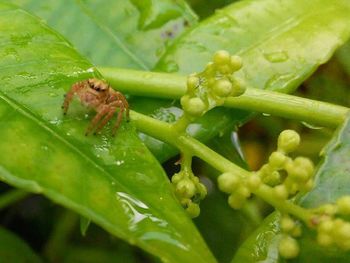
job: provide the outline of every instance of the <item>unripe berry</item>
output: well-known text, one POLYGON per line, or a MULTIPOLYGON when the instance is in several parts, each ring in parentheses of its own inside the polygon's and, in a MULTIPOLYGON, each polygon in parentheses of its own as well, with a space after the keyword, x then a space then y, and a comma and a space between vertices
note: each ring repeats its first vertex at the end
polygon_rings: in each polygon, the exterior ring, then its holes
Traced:
POLYGON ((339 213, 345 215, 350 215, 350 196, 344 196, 340 198, 339 198, 336 203, 337 204, 338 212, 339 213))
POLYGON ((334 228, 334 222, 331 220, 326 220, 321 222, 318 228, 318 232, 323 234, 332 232, 334 228))
POLYGON ((225 97, 229 96, 232 90, 232 85, 230 81, 225 79, 221 79, 216 81, 213 87, 213 90, 216 95, 220 97, 225 97))
POLYGON ((281 169, 284 165, 287 159, 287 158, 283 153, 276 151, 272 153, 269 158, 269 163, 273 168, 277 169, 281 169))
POLYGON ((195 90, 199 83, 199 78, 196 76, 192 75, 187 78, 187 86, 188 92, 193 93, 194 93, 195 90))
POLYGON ((289 194, 285 186, 286 185, 279 185, 275 187, 274 186, 274 191, 277 198, 284 200, 286 200, 288 198, 289 194))
POLYGON ((302 230, 300 226, 299 225, 295 225, 294 229, 292 230, 291 235, 294 237, 300 237, 302 233, 302 230))
POLYGON ((189 179, 182 179, 176 186, 176 191, 178 194, 179 195, 186 198, 190 198, 194 196, 196 192, 196 188, 193 182, 189 179))
POLYGON ((242 197, 242 198, 246 198, 250 197, 251 193, 248 188, 244 186, 240 186, 237 190, 235 194, 242 197))
POLYGON ((221 191, 227 193, 231 193, 236 189, 239 184, 241 180, 240 179, 237 175, 230 173, 224 173, 219 176, 217 180, 218 180, 218 186, 221 191))
POLYGON ((300 249, 298 244, 297 241, 289 236, 286 236, 281 239, 279 246, 279 252, 281 255, 283 257, 287 259, 296 258, 294 257, 298 256, 300 249))
POLYGON ((183 105, 182 104, 184 111, 193 116, 197 116, 196 117, 200 116, 204 113, 205 109, 205 105, 203 101, 199 98, 195 97, 196 98, 191 98, 189 99, 187 104, 183 105))
POLYGON ((261 184, 261 180, 259 176, 258 175, 254 173, 253 175, 252 173, 252 175, 248 177, 247 181, 247 185, 250 191, 253 191, 259 188, 261 184))
POLYGON ((229 64, 231 59, 229 52, 228 52, 225 50, 221 50, 217 51, 214 55, 213 60, 215 64, 220 65, 225 64, 229 64))
POLYGON ((314 166, 311 160, 307 158, 303 157, 297 157, 294 161, 295 165, 299 166, 300 167, 306 171, 309 177, 311 177, 314 173, 314 166))
POLYGON ((297 183, 301 183, 304 182, 309 179, 309 175, 307 171, 302 167, 298 166, 297 167, 295 163, 294 166, 294 167, 288 169, 288 173, 290 177, 294 179, 297 183))
POLYGON ((240 56, 234 55, 235 56, 231 56, 231 60, 230 62, 232 70, 235 71, 239 70, 242 66, 243 62, 242 63, 242 58, 240 56))
POLYGON ((232 96, 236 97, 242 95, 246 90, 246 85, 243 79, 235 77, 230 79, 233 85, 233 87, 231 95, 232 96))
POLYGON ((278 150, 282 151, 286 153, 292 152, 296 150, 296 149, 299 145, 300 141, 300 137, 298 133, 292 130, 285 130, 281 132, 278 138, 278 150))
POLYGON ((239 209, 243 207, 241 206, 243 206, 246 199, 241 196, 235 194, 231 194, 228 199, 228 202, 230 206, 234 209, 239 209))
POLYGON ((319 233, 317 236, 317 241, 320 246, 328 247, 333 244, 333 239, 329 234, 319 233))
POLYGON ((198 217, 200 213, 200 208, 198 204, 191 202, 190 202, 186 210, 187 212, 191 217, 192 218, 198 217))
POLYGON ((288 216, 283 216, 285 217, 282 217, 280 225, 281 225, 281 229, 285 232, 289 232, 292 231, 295 226, 295 222, 288 216))

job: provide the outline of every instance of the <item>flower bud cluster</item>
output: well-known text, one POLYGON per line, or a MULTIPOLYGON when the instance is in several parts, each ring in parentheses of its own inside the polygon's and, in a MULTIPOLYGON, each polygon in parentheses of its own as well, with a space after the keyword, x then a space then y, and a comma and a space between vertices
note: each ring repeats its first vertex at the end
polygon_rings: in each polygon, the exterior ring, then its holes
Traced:
POLYGON ((311 190, 313 186, 314 165, 308 158, 302 157, 298 157, 293 160, 287 154, 296 150, 300 142, 300 138, 299 134, 292 130, 286 130, 279 134, 277 151, 273 152, 270 156, 267 164, 263 165, 261 169, 257 172, 264 183, 274 187, 276 197, 282 199, 287 199, 292 196, 301 191, 306 192, 311 190))
POLYGON ((341 249, 346 250, 350 250, 350 223, 340 218, 335 218, 336 215, 345 216, 350 216, 350 196, 343 196, 338 199, 335 204, 327 204, 322 206, 317 209, 319 214, 322 213, 318 220, 320 221, 317 225, 317 241, 319 245, 327 247, 331 246, 335 246, 341 249))
POLYGON ((200 213, 200 209, 199 205, 200 201, 204 199, 207 194, 207 189, 191 171, 187 169, 184 169, 172 176, 172 183, 175 189, 175 193, 183 207, 185 208, 188 213, 192 218, 197 217, 200 213))
POLYGON ((239 209, 243 206, 245 202, 251 195, 252 191, 256 190, 261 184, 261 180, 259 176, 255 174, 253 174, 247 178, 243 178, 233 173, 228 172, 221 174, 218 178, 218 186, 220 190, 228 194, 229 193, 228 202, 231 207, 235 209, 239 209))
POLYGON ((232 96, 239 96, 245 92, 245 86, 242 80, 232 75, 234 72, 239 70, 242 66, 242 59, 238 56, 232 56, 226 51, 222 50, 216 52, 213 58, 213 62, 208 63, 208 64, 203 72, 190 75, 187 80, 187 92, 181 99, 181 104, 184 111, 189 117, 194 118, 201 116, 206 112, 215 107, 222 105, 227 97, 232 96))
POLYGON ((291 217, 287 215, 283 215, 281 218, 280 225, 282 233, 282 237, 279 243, 279 252, 281 256, 287 259, 294 258, 298 256, 300 249, 299 245, 296 239, 294 238, 300 237, 302 232, 301 229, 300 225, 295 222, 291 217))

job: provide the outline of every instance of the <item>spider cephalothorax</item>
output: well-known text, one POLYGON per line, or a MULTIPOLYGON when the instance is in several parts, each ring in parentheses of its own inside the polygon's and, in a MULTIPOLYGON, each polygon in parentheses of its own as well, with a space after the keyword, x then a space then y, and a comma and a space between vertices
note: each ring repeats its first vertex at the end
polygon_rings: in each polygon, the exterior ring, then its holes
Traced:
POLYGON ((111 88, 105 81, 93 78, 84 81, 78 82, 72 85, 71 89, 65 94, 65 99, 62 107, 65 115, 67 113, 70 103, 75 95, 77 95, 83 105, 89 108, 94 109, 97 113, 91 122, 86 131, 85 135, 87 135, 94 130, 96 134, 101 130, 119 109, 116 122, 113 129, 113 134, 114 136, 122 120, 123 114, 125 111, 127 120, 129 120, 129 106, 127 101, 123 94, 111 88))

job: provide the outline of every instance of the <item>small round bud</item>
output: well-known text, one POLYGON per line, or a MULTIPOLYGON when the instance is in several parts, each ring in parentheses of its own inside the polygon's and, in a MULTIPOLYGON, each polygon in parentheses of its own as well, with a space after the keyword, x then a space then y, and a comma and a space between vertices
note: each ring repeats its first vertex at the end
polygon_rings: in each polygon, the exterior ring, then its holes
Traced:
POLYGON ((226 75, 232 74, 233 73, 230 66, 226 64, 218 66, 218 70, 221 74, 226 75))
POLYGON ((302 190, 306 192, 307 192, 311 191, 314 186, 314 182, 313 179, 309 179, 305 184, 305 185, 302 186, 302 190))
POLYGON ((240 56, 234 55, 235 56, 231 56, 231 67, 233 71, 237 71, 241 68, 243 64, 242 59, 240 56))
POLYGON ((235 194, 242 197, 242 198, 246 198, 250 197, 251 193, 248 188, 244 186, 240 186, 237 190, 235 194))
POLYGON ((344 196, 340 198, 339 198, 336 203, 337 205, 339 215, 340 214, 346 215, 350 215, 350 196, 344 196))
POLYGON ((207 189, 204 184, 200 183, 198 183, 197 186, 197 192, 199 193, 200 199, 201 200, 203 200, 207 194, 207 189))
POLYGON ((350 223, 346 222, 342 222, 344 223, 338 228, 337 235, 341 240, 342 241, 350 241, 350 223))
POLYGON ((334 215, 337 211, 337 207, 335 205, 329 204, 327 204, 323 206, 323 210, 326 215, 334 215))
POLYGON ((296 149, 299 145, 300 141, 300 137, 298 133, 292 130, 285 130, 281 132, 278 138, 278 150, 282 151, 286 153, 292 152, 296 150, 296 149))
POLYGON ((269 163, 273 168, 277 169, 281 169, 284 165, 287 159, 287 158, 283 153, 276 151, 272 153, 269 158, 269 163))
POLYGON ((241 206, 243 206, 246 199, 241 196, 235 194, 231 194, 228 199, 228 202, 230 206, 234 209, 239 209, 243 207, 241 206))
POLYGON ((312 162, 309 158, 301 157, 297 157, 294 161, 295 165, 296 165, 300 167, 306 171, 309 177, 311 177, 314 173, 314 166, 312 162))
POLYGON ((291 234, 293 237, 300 237, 302 233, 302 230, 300 226, 299 225, 295 225, 295 226, 292 231, 291 234))
POLYGON ((285 217, 282 217, 280 225, 281 225, 281 229, 285 232, 289 232, 292 231, 295 226, 295 222, 288 216, 283 216, 285 217))
POLYGON ((176 186, 176 191, 178 194, 179 195, 186 198, 190 198, 194 196, 196 192, 196 188, 193 182, 189 179, 182 179, 176 186))
POLYGON ((187 78, 187 86, 188 92, 193 93, 198 85, 199 83, 199 78, 196 76, 195 76, 192 75, 187 78))
POLYGON ((246 90, 246 85, 243 79, 235 77, 233 78, 231 78, 232 84, 233 82, 233 87, 231 95, 232 96, 236 97, 242 95, 246 90))
POLYGON ((282 257, 289 259, 297 257, 299 253, 300 249, 298 244, 296 240, 288 236, 281 238, 281 240, 279 246, 279 252, 282 257))
POLYGON ((200 116, 204 113, 205 109, 205 105, 203 101, 199 98, 198 98, 194 97, 196 98, 191 98, 189 99, 187 104, 186 105, 182 105, 184 110, 184 111, 193 116, 200 116))
POLYGON ((176 173, 178 174, 174 174, 171 179, 172 183, 175 184, 176 184, 183 179, 183 174, 181 173, 176 173))
POLYGON ((187 205, 189 206, 186 208, 187 213, 191 216, 189 217, 193 218, 198 217, 200 213, 200 208, 198 204, 191 202, 187 205))
POLYGON ((232 90, 232 85, 230 81, 225 79, 221 79, 216 81, 213 87, 213 90, 216 95, 220 97, 225 97, 229 96, 232 90))
POLYGON ((294 164, 294 167, 288 169, 288 173, 290 177, 294 180, 299 183, 304 182, 309 179, 309 175, 306 170, 302 167, 298 166, 294 164))
POLYGON ((247 185, 249 189, 249 190, 253 191, 259 188, 261 184, 261 180, 259 176, 256 174, 252 174, 252 175, 248 177, 247 181, 247 185))
POLYGON ((264 178, 264 182, 270 185, 276 185, 280 183, 281 177, 280 173, 277 171, 273 171, 272 173, 268 175, 264 178))
POLYGON ((285 186, 286 185, 276 185, 278 186, 274 187, 274 191, 277 198, 284 200, 286 200, 288 198, 289 194, 285 186))
POLYGON ((321 222, 318 228, 319 233, 323 233, 323 234, 327 233, 331 233, 332 232, 334 228, 334 224, 332 220, 326 220, 321 222))
POLYGON ((215 64, 213 62, 210 62, 206 65, 205 69, 205 73, 207 77, 212 76, 210 75, 214 75, 215 71, 215 64))
POLYGON ((320 246, 328 247, 333 244, 333 240, 331 236, 327 234, 323 233, 319 233, 317 236, 317 241, 320 246))
POLYGON ((221 50, 217 51, 214 55, 213 60, 215 64, 220 65, 225 64, 229 64, 231 59, 229 52, 228 52, 225 50, 221 50))
POLYGON ((217 180, 218 180, 218 186, 221 191, 227 193, 231 193, 236 189, 240 182, 241 181, 239 177, 236 175, 228 172, 220 175, 217 180))

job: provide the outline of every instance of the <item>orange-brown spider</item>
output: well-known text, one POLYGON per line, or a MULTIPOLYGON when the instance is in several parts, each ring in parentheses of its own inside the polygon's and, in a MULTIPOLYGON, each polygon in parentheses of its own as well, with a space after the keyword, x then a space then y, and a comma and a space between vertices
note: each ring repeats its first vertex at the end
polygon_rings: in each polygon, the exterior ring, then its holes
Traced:
POLYGON ((129 120, 129 106, 127 101, 123 94, 112 89, 111 86, 102 80, 94 78, 79 82, 72 85, 71 89, 66 93, 64 102, 62 106, 65 115, 74 96, 77 95, 83 105, 93 109, 97 112, 96 116, 93 118, 85 133, 86 136, 95 129, 95 134, 99 132, 113 116, 119 107, 117 118, 117 120, 112 131, 113 137, 121 123, 125 111, 127 120, 129 120))

